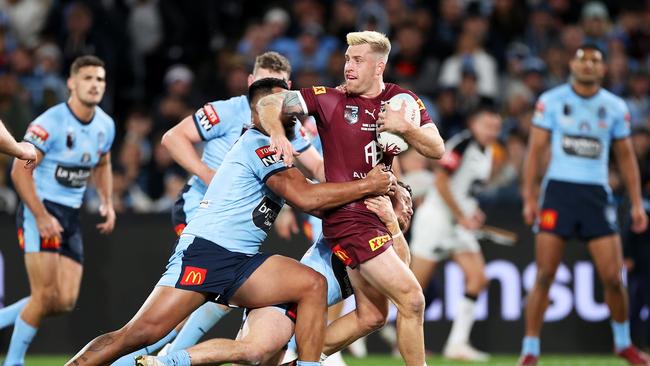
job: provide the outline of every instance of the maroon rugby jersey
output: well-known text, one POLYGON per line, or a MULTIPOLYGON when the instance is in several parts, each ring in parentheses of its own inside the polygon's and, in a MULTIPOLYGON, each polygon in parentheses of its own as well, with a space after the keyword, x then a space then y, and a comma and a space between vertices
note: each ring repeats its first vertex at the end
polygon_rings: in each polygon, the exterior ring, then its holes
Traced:
MULTIPOLYGON (((321 86, 301 89, 300 92, 305 103, 308 113, 316 119, 323 150, 325 174, 327 182, 344 182, 364 178, 371 169, 380 162, 388 166, 392 164, 393 156, 383 154, 376 141, 376 121, 382 105, 395 95, 402 93, 408 93, 420 104, 421 126, 432 122, 421 100, 413 93, 394 84, 387 83, 384 90, 376 98, 366 98, 348 95, 335 89, 321 86)), ((359 213, 370 214, 378 220, 374 214, 367 210, 362 199, 326 213, 324 220, 324 232, 326 237, 330 236, 325 227, 338 221, 359 217, 359 213), (354 213, 358 215, 349 215, 354 213)))

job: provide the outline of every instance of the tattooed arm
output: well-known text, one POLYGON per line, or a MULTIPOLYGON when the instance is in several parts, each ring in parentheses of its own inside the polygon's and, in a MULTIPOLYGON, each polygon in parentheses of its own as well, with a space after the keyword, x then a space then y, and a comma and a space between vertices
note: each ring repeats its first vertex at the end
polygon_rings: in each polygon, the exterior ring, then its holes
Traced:
POLYGON ((283 155, 286 166, 290 166, 293 162, 294 151, 292 145, 286 137, 284 128, 282 122, 283 118, 289 118, 306 115, 307 109, 298 91, 286 91, 268 95, 260 99, 256 106, 256 110, 260 118, 261 126, 264 130, 271 138, 271 143, 270 148, 276 150, 276 155, 279 159, 283 155))

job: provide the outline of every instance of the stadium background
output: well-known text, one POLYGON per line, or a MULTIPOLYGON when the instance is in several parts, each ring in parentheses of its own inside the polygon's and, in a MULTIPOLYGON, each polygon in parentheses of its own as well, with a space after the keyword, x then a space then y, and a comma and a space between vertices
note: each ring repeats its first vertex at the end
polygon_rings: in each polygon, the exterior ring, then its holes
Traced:
MULTIPOLYGON (((118 327, 134 313, 163 269, 173 238, 168 211, 187 177, 159 143, 163 132, 207 101, 243 94, 246 90, 246 77, 257 54, 269 49, 283 53, 292 61, 294 86, 336 85, 342 81, 344 34, 356 29, 375 29, 390 35, 393 46, 385 79, 416 91, 446 139, 464 128, 465 116, 479 105, 494 105, 504 118, 504 129, 495 156, 495 174, 479 194, 491 222, 521 234, 516 248, 484 244, 491 278, 499 277, 490 286, 485 317, 476 324, 471 341, 487 351, 517 353, 523 328, 521 305, 529 282, 533 238, 520 220, 519 176, 535 99, 541 92, 568 80, 568 60, 579 45, 591 41, 606 51, 608 71, 604 86, 626 99, 631 111, 635 146, 641 165, 644 189, 649 187, 650 113, 650 4, 637 0, 595 3, 583 1, 451 0, 426 1, 404 0, 305 0, 268 2, 223 0, 116 0, 88 1, 40 0, 0 0, 0 117, 17 139, 21 139, 28 123, 45 109, 66 99, 65 80, 70 62, 77 56, 92 53, 107 61, 108 85, 102 107, 115 118, 119 134, 113 149, 115 205, 118 216, 116 233, 104 238, 95 233, 97 201, 92 187, 88 192, 84 233, 88 260, 78 307, 71 315, 45 322, 30 352, 71 353, 100 332, 118 327)), ((543 348, 552 352, 610 352, 611 341, 599 287, 582 246, 571 244, 565 268, 559 275, 550 322, 544 329, 543 348)), ((13 218, 17 198, 7 174, 0 174, 0 229, 4 262, 4 303, 11 303, 28 292, 22 259, 18 251, 13 218)), ((449 329, 459 282, 454 266, 447 266, 438 279, 442 300, 429 309, 426 329, 429 348, 439 351, 449 329)), ((431 183, 431 162, 409 152, 401 158, 403 171, 419 198, 431 183)), ((647 287, 650 263, 647 246, 627 249, 628 257, 635 262, 628 277, 647 287)), ((643 346, 648 344, 648 305, 633 301, 634 337, 643 346)), ((298 257, 306 247, 303 239, 286 244, 273 237, 265 248, 298 257)), ((233 335, 239 319, 233 315, 215 334, 233 335)), ((616 193, 622 189, 614 168, 610 182, 616 193)), ((372 337, 371 350, 387 351, 380 341, 372 337)), ((0 156, 0 171, 7 173, 11 162, 0 156)), ((642 286, 639 294, 630 294, 635 300, 650 292, 642 286)))

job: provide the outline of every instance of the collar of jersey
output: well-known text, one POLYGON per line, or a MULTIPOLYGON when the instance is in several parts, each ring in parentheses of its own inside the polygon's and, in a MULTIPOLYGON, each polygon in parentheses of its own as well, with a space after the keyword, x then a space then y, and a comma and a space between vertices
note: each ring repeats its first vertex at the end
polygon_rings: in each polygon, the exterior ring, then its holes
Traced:
POLYGON ((89 121, 85 121, 83 120, 78 117, 70 107, 68 103, 66 101, 65 104, 69 111, 72 116, 74 116, 75 119, 83 125, 87 125, 91 124, 94 119, 94 118, 96 115, 96 111, 93 111, 93 114, 89 121))

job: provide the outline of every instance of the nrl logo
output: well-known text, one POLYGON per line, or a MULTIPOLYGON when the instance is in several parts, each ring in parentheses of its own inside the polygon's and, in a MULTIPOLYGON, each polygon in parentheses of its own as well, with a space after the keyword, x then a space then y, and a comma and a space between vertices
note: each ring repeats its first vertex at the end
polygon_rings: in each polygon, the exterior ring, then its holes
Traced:
POLYGON ((354 124, 358 122, 359 118, 359 107, 357 106, 346 105, 345 107, 344 116, 345 120, 350 124, 354 124))

